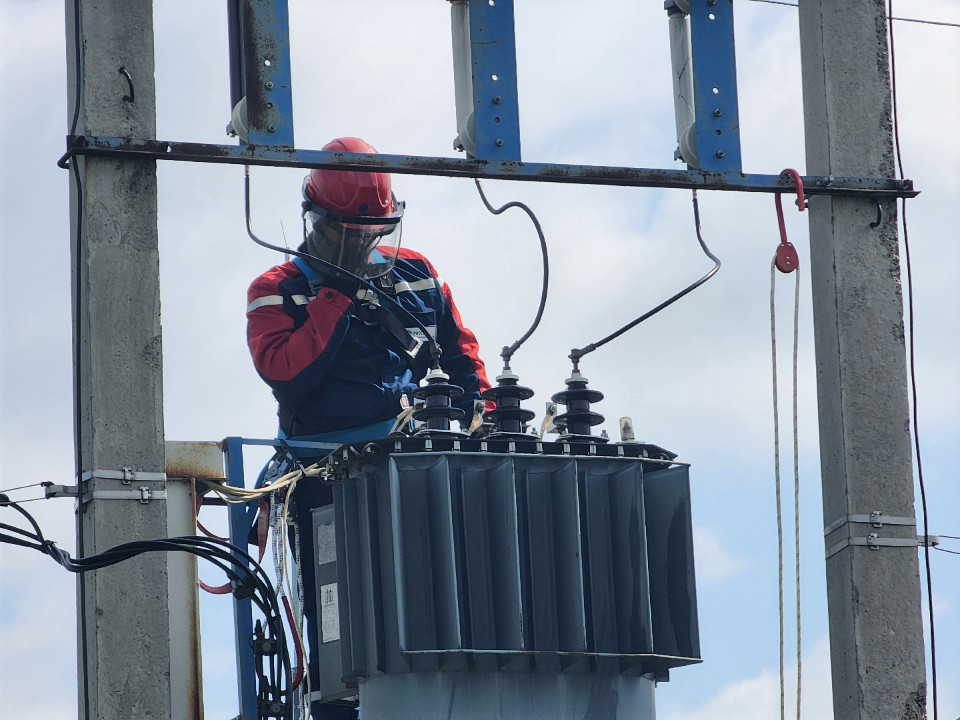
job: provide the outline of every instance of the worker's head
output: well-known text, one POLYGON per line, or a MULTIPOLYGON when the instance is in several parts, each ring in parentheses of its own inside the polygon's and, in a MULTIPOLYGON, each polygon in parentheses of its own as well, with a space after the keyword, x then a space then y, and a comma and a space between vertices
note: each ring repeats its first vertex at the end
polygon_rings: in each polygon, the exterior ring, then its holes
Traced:
MULTIPOLYGON (((303 213, 305 238, 308 253, 353 273, 369 278, 383 275, 392 268, 400 242, 404 203, 397 201, 391 190, 391 178, 389 173, 315 169, 305 179, 303 185, 303 213)), ((376 153, 374 148, 360 138, 347 137, 335 139, 321 149, 329 152, 376 153)))

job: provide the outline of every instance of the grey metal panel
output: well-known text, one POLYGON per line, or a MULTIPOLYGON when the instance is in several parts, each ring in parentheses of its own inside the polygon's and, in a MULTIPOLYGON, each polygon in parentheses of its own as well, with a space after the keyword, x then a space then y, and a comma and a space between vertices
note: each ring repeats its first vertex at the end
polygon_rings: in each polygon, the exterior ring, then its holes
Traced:
MULTIPOLYGON (((582 527, 581 542, 583 557, 585 588, 584 596, 587 618, 588 646, 593 652, 608 653, 619 653, 618 633, 614 589, 614 575, 612 538, 610 533, 611 515, 609 492, 606 475, 593 470, 591 465, 578 462, 582 527)), ((615 658, 602 657, 595 660, 598 671, 611 673, 617 671, 619 666, 615 658)))
POLYGON ((695 579, 688 468, 681 466, 644 474, 644 494, 651 603, 655 652, 660 655, 700 658, 700 649, 695 579))
POLYGON ((631 458, 448 452, 394 453, 358 468, 339 491, 338 541, 355 564, 341 573, 341 586, 347 588, 350 619, 343 622, 344 662, 360 680, 384 673, 450 670, 638 674, 695 662, 699 652, 690 540, 689 493, 685 470, 648 473, 652 484, 648 490, 639 460, 631 458), (647 568, 647 553, 663 561, 647 568), (684 607, 670 607, 679 598, 684 607), (645 528, 652 513, 653 527, 645 528))
POLYGON ((459 606, 457 591, 449 470, 446 456, 440 455, 425 464, 422 457, 411 463, 405 456, 392 457, 390 475, 392 508, 394 523, 394 550, 395 570, 398 577, 398 591, 401 650, 461 649, 459 606))
POLYGON ((340 599, 341 654, 342 672, 345 680, 353 680, 366 675, 367 667, 365 647, 366 629, 364 625, 361 572, 362 564, 360 557, 360 525, 358 521, 357 483, 348 483, 335 488, 337 559, 340 599))
MULTIPOLYGON (((553 506, 554 546, 554 556, 556 563, 558 616, 560 640, 560 650, 566 653, 584 652, 588 649, 584 595, 584 585, 582 555, 580 543, 581 531, 577 469, 573 461, 554 463, 551 484, 553 506)), ((559 657, 561 668, 565 670, 588 670, 588 662, 582 657, 566 655, 559 657)))
MULTIPOLYGON (((653 649, 645 525, 641 469, 639 465, 629 465, 618 471, 610 470, 608 482, 612 523, 611 527, 613 544, 614 591, 617 616, 619 650, 626 656, 651 653, 653 649)), ((621 672, 639 666, 641 659, 634 657, 625 657, 620 660, 621 672)))
POLYGON ((382 671, 386 665, 383 641, 384 632, 383 627, 381 576, 381 557, 379 551, 377 512, 377 493, 376 489, 377 477, 365 473, 357 481, 357 522, 360 542, 361 588, 363 603, 363 622, 365 629, 365 654, 368 668, 375 668, 382 671))
POLYGON ((394 562, 393 525, 392 509, 390 499, 390 481, 388 472, 376 473, 376 485, 379 501, 377 505, 377 525, 378 529, 381 576, 380 615, 382 623, 376 630, 383 633, 383 645, 386 658, 385 672, 400 672, 408 669, 409 665, 400 652, 398 625, 399 612, 397 591, 398 585, 394 562))
MULTIPOLYGON (((521 546, 524 557, 524 608, 527 621, 526 648, 530 650, 541 650, 556 651, 560 649, 557 609, 557 588, 553 539, 552 495, 550 491, 551 473, 531 468, 521 476, 523 532, 521 538, 521 546)), ((547 657, 538 658, 538 666, 547 669, 560 669, 555 657, 547 657)))
MULTIPOLYGON (((528 625, 526 635, 528 649, 536 651, 560 651, 573 652, 587 650, 583 600, 583 582, 579 543, 579 519, 576 470, 574 461, 560 458, 517 457, 518 484, 522 489, 520 495, 522 524, 521 539, 524 561, 524 610, 528 625)), ((534 656, 537 670, 556 671, 576 663, 574 658, 563 659, 555 654, 538 654, 534 656)))
POLYGON ((496 632, 496 648, 501 649, 520 650, 523 646, 521 603, 521 586, 516 491, 513 460, 503 460, 492 469, 487 487, 487 500, 493 511, 490 517, 490 551, 494 583, 494 605, 496 632))
POLYGON ((503 672, 444 673, 443 672, 377 676, 360 684, 360 705, 364 717, 400 720, 655 720, 655 682, 647 677, 617 675, 599 676, 595 675, 503 672))
MULTIPOLYGON (((462 621, 463 640, 467 647, 481 649, 503 649, 518 650, 522 648, 519 555, 517 544, 517 515, 512 463, 509 458, 491 459, 479 464, 475 462, 462 467, 456 458, 451 458, 451 468, 454 472, 459 511, 454 526, 458 540, 458 571, 461 598, 465 611, 462 621)), ((497 657, 476 658, 477 668, 493 670, 498 668, 497 657)))
MULTIPOLYGON (((339 592, 339 587, 336 561, 332 559, 325 563, 319 551, 321 546, 330 544, 328 537, 334 533, 336 527, 334 506, 328 505, 312 510, 312 533, 310 537, 316 553, 317 563, 314 574, 315 588, 318 608, 317 613, 319 627, 315 628, 315 635, 309 639, 311 646, 315 648, 318 659, 320 685, 312 690, 321 692, 324 701, 342 698, 355 693, 355 690, 348 689, 342 681, 341 642, 344 638, 344 618, 349 616, 341 608, 347 597, 339 592), (325 637, 322 627, 326 624, 322 607, 324 600, 323 588, 333 584, 334 591, 337 595, 340 626, 339 640, 335 640, 325 637)), ((308 542, 308 536, 302 533, 301 542, 308 542)))

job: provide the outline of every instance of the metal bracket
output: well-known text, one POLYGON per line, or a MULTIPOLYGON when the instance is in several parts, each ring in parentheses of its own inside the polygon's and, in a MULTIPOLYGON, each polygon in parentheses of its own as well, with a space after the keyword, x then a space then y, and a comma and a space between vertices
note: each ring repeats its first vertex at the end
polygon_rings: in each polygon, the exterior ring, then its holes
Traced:
POLYGON ((915 548, 927 545, 934 545, 939 544, 939 539, 935 536, 918 536, 914 538, 882 538, 876 533, 871 533, 865 537, 848 537, 827 549, 824 559, 828 559, 848 547, 853 546, 867 547, 872 550, 878 550, 882 547, 900 547, 915 548))
POLYGON ((60 497, 75 497, 79 495, 78 486, 49 484, 44 487, 45 498, 48 499, 60 497))
MULTIPOLYGON (((57 161, 60 167, 67 168, 69 158, 83 156, 201 162, 280 167, 321 168, 366 172, 373 171, 407 174, 599 185, 778 193, 793 190, 793 179, 775 175, 742 173, 737 171, 677 170, 522 162, 493 160, 377 154, 340 153, 258 145, 235 146, 103 136, 68 136, 66 153, 57 161)), ((909 179, 829 176, 803 176, 805 195, 838 195, 868 197, 914 197, 919 194, 909 179)))
POLYGON ((91 479, 99 479, 120 480, 125 484, 130 484, 135 481, 144 482, 165 482, 167 478, 166 472, 153 472, 134 470, 128 467, 125 467, 120 470, 90 470, 83 473, 80 479, 82 483, 91 479))
POLYGON ((119 490, 89 490, 90 480, 118 480, 125 485, 131 485, 135 482, 156 482, 163 483, 167 481, 167 473, 135 470, 125 467, 119 470, 100 470, 96 469, 83 472, 78 485, 47 485, 44 489, 46 499, 61 497, 75 497, 81 505, 93 500, 135 500, 142 504, 147 504, 154 500, 167 500, 167 493, 165 489, 140 485, 139 487, 119 490))
POLYGON ((826 536, 849 523, 854 524, 869 524, 873 527, 880 528, 884 525, 915 526, 916 522, 914 517, 884 515, 881 511, 877 510, 867 514, 853 514, 842 517, 826 526, 824 529, 824 535, 826 536))
POLYGON ((166 500, 167 494, 167 490, 157 490, 149 488, 145 486, 140 486, 139 488, 127 490, 109 491, 94 491, 91 493, 84 493, 81 498, 81 502, 86 502, 92 499, 105 500, 135 500, 142 504, 147 504, 154 500, 166 500))
POLYGON ((82 505, 92 500, 135 500, 142 504, 147 504, 154 500, 167 500, 167 491, 163 489, 155 489, 144 486, 123 490, 97 490, 93 491, 83 490, 83 486, 57 485, 45 486, 45 499, 61 497, 75 497, 82 505))

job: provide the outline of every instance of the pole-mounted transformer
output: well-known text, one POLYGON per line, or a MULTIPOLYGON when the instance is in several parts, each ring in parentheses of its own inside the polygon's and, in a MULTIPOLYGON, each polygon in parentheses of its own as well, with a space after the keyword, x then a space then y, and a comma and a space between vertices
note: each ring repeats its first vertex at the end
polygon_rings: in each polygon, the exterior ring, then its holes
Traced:
POLYGON ((526 440, 406 437, 345 446, 327 460, 327 478, 335 482, 335 523, 326 508, 315 510, 313 539, 317 548, 330 548, 332 528, 336 538, 336 568, 328 551, 317 573, 322 618, 317 638, 324 662, 319 690, 327 701, 358 694, 362 714, 382 718, 571 718, 653 720, 655 683, 668 679, 669 669, 700 662, 693 555, 688 466, 658 446, 635 442, 603 443, 543 442, 532 434, 526 440))

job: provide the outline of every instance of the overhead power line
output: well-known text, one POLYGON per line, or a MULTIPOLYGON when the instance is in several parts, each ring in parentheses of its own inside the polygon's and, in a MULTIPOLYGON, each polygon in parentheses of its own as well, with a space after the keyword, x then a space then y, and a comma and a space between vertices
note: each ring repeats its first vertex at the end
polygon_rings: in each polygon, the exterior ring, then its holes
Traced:
MULTIPOLYGON (((955 23, 943 21, 938 21, 914 18, 899 17, 895 16, 891 18, 898 21, 946 27, 960 28, 960 23, 955 23)), ((749 0, 755 2, 793 7, 798 7, 797 3, 784 0, 749 0)))

